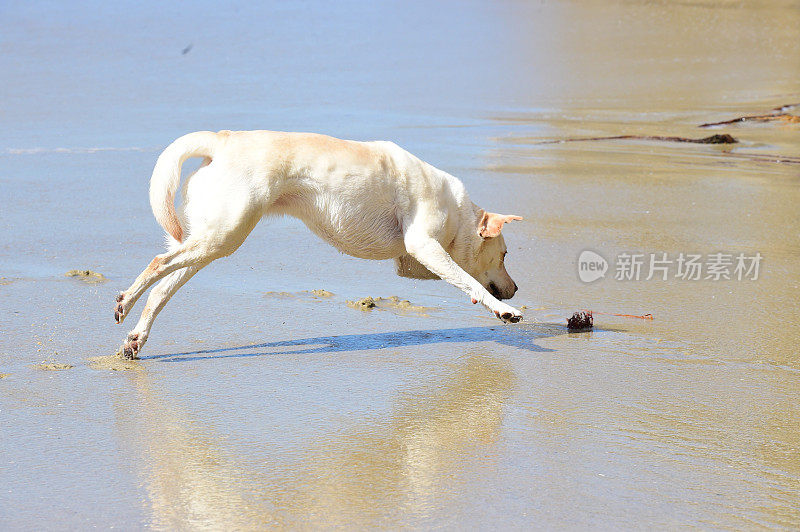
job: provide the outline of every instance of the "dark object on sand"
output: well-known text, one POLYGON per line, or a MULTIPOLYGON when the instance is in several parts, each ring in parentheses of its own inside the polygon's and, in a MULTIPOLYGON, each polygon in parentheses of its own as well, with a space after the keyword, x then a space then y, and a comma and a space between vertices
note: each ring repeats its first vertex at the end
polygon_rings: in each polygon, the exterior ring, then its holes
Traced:
POLYGON ((691 139, 684 140, 687 142, 692 142, 706 144, 726 144, 739 143, 735 138, 728 134, 716 134, 700 139, 693 140, 691 139))
POLYGON ((92 283, 102 282, 107 280, 103 274, 90 270, 71 270, 65 273, 65 277, 71 277, 80 279, 87 282, 92 283))
POLYGON ((364 311, 370 310, 376 307, 376 303, 374 298, 368 296, 363 298, 356 301, 352 301, 348 300, 346 304, 352 308, 364 311))
POLYGON ((570 332, 578 332, 592 330, 593 326, 593 318, 591 310, 586 312, 575 312, 567 321, 567 327, 570 332))

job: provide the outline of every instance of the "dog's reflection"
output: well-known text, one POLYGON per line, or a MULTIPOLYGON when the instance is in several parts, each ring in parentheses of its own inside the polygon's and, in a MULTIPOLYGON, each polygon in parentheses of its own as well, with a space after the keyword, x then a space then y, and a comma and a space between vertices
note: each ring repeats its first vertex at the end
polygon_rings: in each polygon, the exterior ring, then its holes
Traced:
POLYGON ((442 380, 429 387, 407 390, 399 399, 393 414, 382 423, 354 428, 338 438, 319 444, 299 466, 297 490, 287 506, 295 510, 294 519, 307 526, 398 525, 397 519, 422 518, 449 501, 459 479, 489 467, 502 426, 504 405, 512 389, 513 373, 505 362, 483 355, 473 355, 460 361, 442 380))
POLYGON ((127 396, 114 399, 125 441, 135 445, 141 454, 142 472, 151 506, 154 527, 171 529, 190 528, 258 529, 266 526, 313 527, 390 525, 425 516, 449 501, 461 478, 477 474, 491 464, 502 425, 504 404, 512 389, 514 375, 506 363, 486 355, 474 354, 459 359, 431 384, 401 391, 389 419, 351 425, 344 430, 330 430, 327 435, 309 434, 310 445, 296 454, 301 457, 293 465, 261 468, 242 467, 245 461, 270 462, 270 448, 260 448, 262 456, 237 459, 228 454, 219 438, 163 398, 143 367, 128 372, 139 402, 127 396))
POLYGON ((277 520, 269 511, 254 504, 248 494, 247 474, 239 469, 234 459, 226 454, 218 436, 185 413, 162 393, 145 368, 136 363, 121 362, 134 367, 127 373, 134 393, 127 391, 114 397, 113 404, 125 450, 136 459, 148 500, 153 528, 171 530, 198 529, 223 530, 255 529, 277 524, 277 520))

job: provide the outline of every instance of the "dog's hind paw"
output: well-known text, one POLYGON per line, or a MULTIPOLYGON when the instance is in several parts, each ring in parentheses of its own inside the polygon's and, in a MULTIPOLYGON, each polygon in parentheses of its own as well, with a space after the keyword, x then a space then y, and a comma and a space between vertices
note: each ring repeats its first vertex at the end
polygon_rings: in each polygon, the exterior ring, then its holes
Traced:
POLYGON ((144 343, 140 338, 138 333, 129 333, 125 342, 120 349, 119 352, 122 358, 131 360, 138 359, 138 354, 144 343))

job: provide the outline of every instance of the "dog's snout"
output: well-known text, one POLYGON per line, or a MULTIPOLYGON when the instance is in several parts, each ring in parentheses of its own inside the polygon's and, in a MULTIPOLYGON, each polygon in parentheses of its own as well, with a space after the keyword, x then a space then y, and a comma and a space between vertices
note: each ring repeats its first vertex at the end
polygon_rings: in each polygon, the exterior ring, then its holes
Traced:
POLYGON ((518 287, 515 282, 511 279, 511 284, 502 286, 502 288, 495 283, 494 281, 490 281, 486 287, 490 294, 500 300, 511 299, 518 290, 518 287))

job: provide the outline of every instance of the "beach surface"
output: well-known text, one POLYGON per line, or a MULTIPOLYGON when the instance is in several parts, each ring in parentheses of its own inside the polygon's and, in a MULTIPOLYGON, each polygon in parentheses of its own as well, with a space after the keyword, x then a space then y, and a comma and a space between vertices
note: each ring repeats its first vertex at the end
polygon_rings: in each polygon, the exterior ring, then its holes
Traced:
POLYGON ((800 11, 794 2, 589 2, 236 3, 223 9, 216 3, 13 4, 2 7, 0 122, 0 528, 22 530, 109 528, 197 529, 326 528, 787 528, 800 528, 800 123, 782 117, 698 127, 750 115, 800 115, 800 101, 800 11), (148 206, 148 180, 159 151, 184 132, 207 129, 312 131, 360 140, 389 139, 463 181, 474 202, 489 210, 525 216, 505 229, 508 268, 520 291, 509 303, 523 308, 524 322, 506 326, 442 281, 415 281, 396 277, 392 263, 344 257, 294 219, 263 220, 237 253, 204 269, 179 291, 159 317, 139 362, 113 357, 141 310, 142 300, 122 327, 113 323, 113 300, 163 248, 163 234, 148 206), (579 256, 588 249, 608 262, 605 277, 586 283, 579 277, 579 256), (729 134, 735 144, 700 144, 639 138, 569 141, 618 136, 701 138, 729 134), (595 311, 593 332, 569 333, 565 319, 582 309, 595 311), (679 276, 679 256, 700 255, 705 268, 697 281, 679 276), (732 257, 727 280, 707 268, 716 254, 732 257), (757 271, 734 271, 738 257, 761 257, 757 271), (366 311, 347 304, 368 296, 385 298, 366 311), (644 261, 638 276, 619 266, 635 255, 644 261), (649 270, 655 257, 666 270, 649 270))

